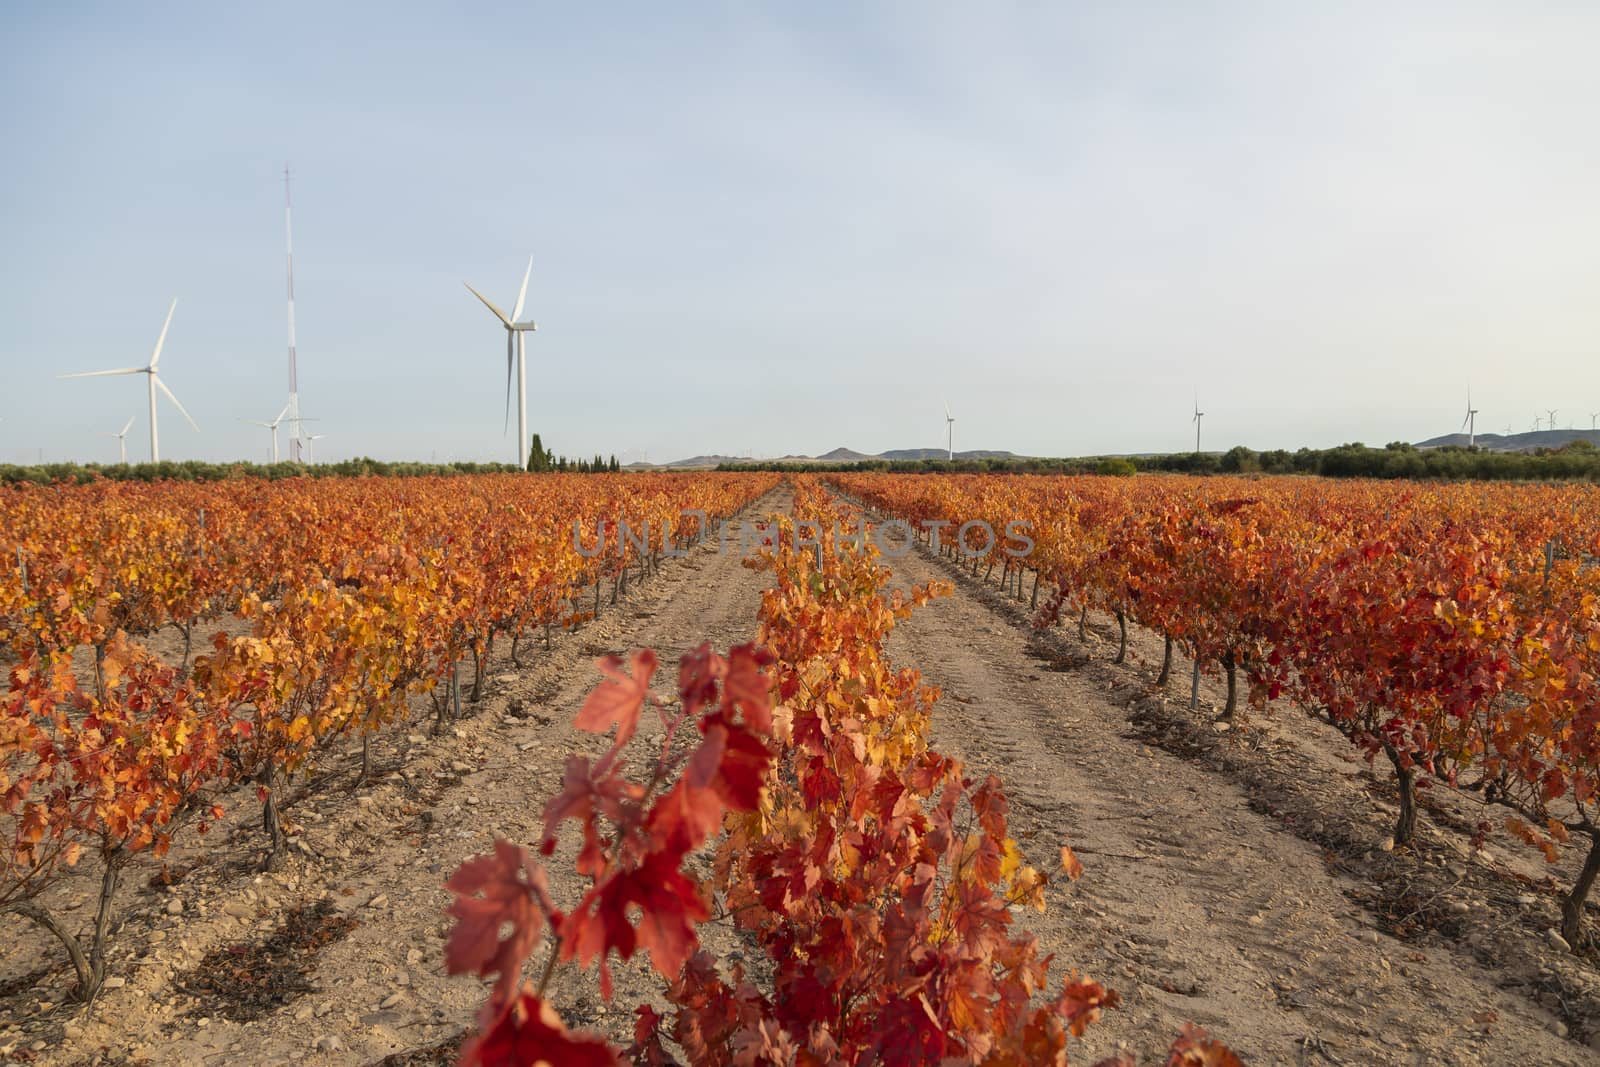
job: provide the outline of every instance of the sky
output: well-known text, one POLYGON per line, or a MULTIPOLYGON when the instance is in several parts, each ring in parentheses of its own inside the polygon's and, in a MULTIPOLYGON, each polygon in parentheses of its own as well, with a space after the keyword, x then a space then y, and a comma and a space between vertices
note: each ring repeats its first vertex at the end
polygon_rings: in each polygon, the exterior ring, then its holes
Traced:
POLYGON ((505 332, 462 282, 509 308, 529 258, 528 423, 556 453, 660 462, 704 453, 770 455, 943 446, 949 404, 956 446, 1059 456, 1193 449, 1196 400, 1207 450, 1414 441, 1460 428, 1470 388, 1479 431, 1532 430, 1535 414, 1586 429, 1600 406, 1600 91, 1600 7, 1591 3, 1092 3, 181 4, 8 4, 0 13, 0 381, 0 462, 116 459, 115 432, 131 415, 130 460, 149 455, 144 379, 56 380, 55 374, 144 364, 172 299, 179 299, 159 368, 202 432, 159 401, 163 459, 266 459, 265 428, 287 399, 283 168, 292 167, 300 408, 317 421, 316 459, 509 460, 527 451, 505 427, 505 332))

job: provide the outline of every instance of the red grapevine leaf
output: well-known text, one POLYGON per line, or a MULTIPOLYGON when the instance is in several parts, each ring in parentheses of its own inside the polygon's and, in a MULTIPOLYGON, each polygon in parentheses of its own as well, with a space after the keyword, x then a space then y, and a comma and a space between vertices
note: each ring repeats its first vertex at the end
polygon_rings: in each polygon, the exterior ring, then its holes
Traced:
POLYGON ((771 682, 764 670, 777 658, 768 650, 752 643, 731 648, 728 659, 727 676, 724 683, 723 707, 726 712, 736 707, 743 711, 746 723, 759 735, 770 735, 772 728, 771 703, 771 682))
POLYGON ((727 661, 712 651, 710 643, 705 641, 698 648, 682 657, 679 672, 679 691, 686 714, 695 715, 715 694, 717 681, 725 675, 727 670, 727 661))
POLYGON ((1055 1006, 1074 1037, 1081 1037, 1089 1025, 1098 1020, 1102 1009, 1116 1006, 1119 1001, 1117 994, 1086 978, 1080 978, 1074 974, 1069 977, 1055 1006))
POLYGON ((1227 1047, 1208 1037, 1205 1030, 1191 1023, 1184 1025, 1180 1036, 1171 1047, 1166 1067, 1243 1067, 1242 1061, 1227 1047))
POLYGON ((575 720, 575 726, 590 732, 603 733, 613 725, 617 726, 616 746, 620 748, 633 736, 644 702, 649 696, 649 683, 658 665, 656 654, 651 648, 633 652, 629 661, 631 676, 622 672, 622 660, 610 655, 595 662, 608 679, 590 694, 575 720))
POLYGON ((495 989, 495 1000, 506 1000, 517 981, 522 965, 538 942, 543 924, 539 903, 547 900, 545 875, 522 848, 497 839, 493 856, 478 856, 463 863, 445 885, 456 897, 446 912, 458 920, 446 944, 445 963, 449 974, 473 973, 483 977, 499 974, 495 989), (511 933, 502 940, 501 927, 509 922, 511 933))
POLYGON ((550 1005, 529 991, 523 991, 500 1012, 480 1035, 463 1048, 457 1067, 540 1067, 622 1067, 615 1050, 600 1036, 570 1032, 550 1005))

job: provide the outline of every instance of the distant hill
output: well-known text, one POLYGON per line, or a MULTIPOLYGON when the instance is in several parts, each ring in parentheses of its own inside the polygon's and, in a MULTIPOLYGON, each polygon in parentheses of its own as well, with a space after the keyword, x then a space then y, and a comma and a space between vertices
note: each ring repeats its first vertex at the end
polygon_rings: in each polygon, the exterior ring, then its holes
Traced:
POLYGON ((701 455, 664 464, 651 464, 647 463, 631 464, 630 466, 642 469, 655 467, 664 468, 699 468, 714 467, 726 463, 735 463, 740 461, 739 457, 734 457, 718 455, 701 455))
MULTIPOLYGON (((872 455, 842 446, 818 455, 787 455, 753 460, 748 457, 717 455, 700 455, 664 464, 630 464, 633 469, 662 468, 679 469, 713 468, 719 465, 746 462, 808 464, 846 464, 872 460, 897 461, 945 460, 948 454, 944 448, 920 448, 892 449, 872 455)), ((1478 433, 1474 443, 1480 449, 1499 452, 1533 452, 1540 449, 1557 449, 1576 441, 1588 441, 1600 449, 1600 430, 1558 429, 1525 432, 1516 434, 1478 433)), ((972 461, 995 459, 1005 460, 1030 458, 1003 450, 964 450, 955 452, 954 459, 972 461)), ((1428 449, 1452 446, 1466 447, 1469 439, 1465 433, 1453 433, 1417 442, 1415 448, 1428 449)), ((1136 453, 1134 458, 1147 458, 1157 453, 1136 453)))
MULTIPOLYGON (((789 455, 759 461, 783 463, 851 463, 877 459, 893 461, 947 459, 948 453, 944 448, 898 449, 869 455, 846 447, 839 447, 817 456, 789 455)), ((726 463, 750 462, 748 458, 713 455, 701 455, 660 465, 644 464, 629 464, 633 468, 656 467, 677 469, 711 467, 726 463)), ((967 450, 954 452, 954 459, 961 460, 1004 459, 1022 458, 1011 452, 999 450, 967 450)))
MULTIPOLYGON (((1587 441, 1600 448, 1600 430, 1556 429, 1507 435, 1488 433, 1478 433, 1473 443, 1476 447, 1492 451, 1519 452, 1530 452, 1540 449, 1555 449, 1579 440, 1587 441)), ((1434 448, 1452 446, 1467 447, 1469 439, 1466 433, 1453 433, 1415 443, 1417 448, 1434 448)))
MULTIPOLYGON (((930 460, 945 459, 950 456, 946 449, 935 448, 933 449, 904 449, 885 451, 872 458, 891 460, 930 460)), ((956 460, 972 460, 998 458, 1002 459, 1019 458, 1013 452, 998 450, 966 450, 953 453, 956 460)))

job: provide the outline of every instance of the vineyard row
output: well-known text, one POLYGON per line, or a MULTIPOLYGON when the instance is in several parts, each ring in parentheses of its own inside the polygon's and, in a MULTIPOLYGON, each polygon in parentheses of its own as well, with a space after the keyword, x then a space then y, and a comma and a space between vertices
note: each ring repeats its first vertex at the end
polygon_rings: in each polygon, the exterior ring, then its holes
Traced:
POLYGON ((1114 616, 1121 630, 1118 662, 1125 656, 1128 624, 1145 626, 1166 638, 1159 685, 1168 683, 1175 646, 1196 661, 1195 693, 1201 666, 1226 678, 1225 720, 1240 712, 1240 696, 1258 705, 1282 697, 1336 728, 1371 759, 1385 758, 1393 769, 1399 800, 1393 843, 1405 847, 1415 834, 1418 784, 1425 779, 1476 789, 1506 812, 1505 829, 1555 861, 1560 845, 1576 835, 1588 845, 1582 871, 1564 895, 1561 935, 1574 946, 1582 934, 1583 907, 1600 868, 1600 566, 1600 498, 1590 486, 1429 486, 1280 479, 921 477, 871 474, 834 476, 832 483, 879 513, 916 523, 1026 522, 1036 545, 1022 561, 997 550, 965 557, 973 573, 999 571, 1000 580, 1035 606, 1039 626, 1076 614, 1080 631, 1090 609, 1114 616))
MULTIPOLYGON (((495 979, 475 1038, 462 1050, 462 1067, 531 1067, 535 1064, 774 1065, 971 1063, 1000 1067, 1066 1064, 1068 1043, 1119 1001, 1114 992, 1072 972, 1051 988, 1052 961, 1018 925, 1013 912, 1044 907, 1050 875, 1027 865, 1008 829, 1008 803, 998 778, 972 782, 960 763, 931 747, 928 730, 938 691, 888 661, 884 643, 895 625, 948 585, 890 591, 891 574, 869 542, 833 533, 860 524, 813 480, 800 479, 792 517, 780 517, 758 565, 774 575, 762 598, 758 639, 720 656, 704 645, 683 659, 668 695, 651 687, 658 663, 650 649, 600 663, 606 679, 578 712, 577 727, 615 737, 603 756, 569 756, 559 792, 546 804, 544 837, 534 852, 500 839, 493 853, 467 861, 447 884, 455 896, 445 961, 451 970, 495 979), (596 970, 603 999, 614 997, 608 964, 641 951, 664 982, 665 1011, 641 1004, 628 1048, 566 1028, 545 992, 557 961, 596 970), (571 911, 556 906, 543 862, 570 821, 583 842, 575 863, 587 889, 571 911), (719 961, 700 946, 698 929, 708 922, 730 922, 761 963, 719 961), (639 729, 647 708, 661 720, 659 741, 641 747, 639 729), (522 981, 523 970, 548 937, 547 962, 534 982, 522 981), (711 844, 710 876, 690 874, 692 854, 711 844), (801 523, 821 532, 814 547, 796 534, 801 523)), ((1188 1026, 1165 1054, 1168 1067, 1239 1067, 1228 1048, 1188 1026)), ((1082 867, 1063 843, 1058 858, 1067 877, 1076 879, 1082 867)), ((1133 1067, 1130 1053, 1100 1067, 1133 1067)))
POLYGON ((91 1000, 103 981, 114 893, 122 870, 141 851, 164 856, 176 832, 193 823, 203 832, 238 785, 254 785, 267 841, 266 866, 279 863, 288 843, 279 801, 291 778, 342 738, 368 739, 407 718, 412 698, 428 694, 441 721, 457 710, 457 665, 473 660, 475 698, 496 639, 509 641, 514 662, 528 637, 556 626, 575 626, 598 612, 606 580, 614 600, 629 578, 657 567, 662 554, 701 535, 700 523, 732 515, 777 484, 771 475, 538 478, 490 475, 481 477, 171 484, 102 483, 62 488, 23 487, 0 493, 6 567, 0 565, 0 636, 11 665, 0 715, 0 911, 21 914, 55 934, 74 963, 79 999, 91 1000), (95 920, 87 934, 76 934, 45 906, 44 890, 87 855, 96 860, 101 881, 95 920), (611 541, 604 551, 582 556, 562 533, 596 516, 658 531, 653 542, 611 541), (169 627, 182 637, 182 650, 158 656, 153 638, 169 627))

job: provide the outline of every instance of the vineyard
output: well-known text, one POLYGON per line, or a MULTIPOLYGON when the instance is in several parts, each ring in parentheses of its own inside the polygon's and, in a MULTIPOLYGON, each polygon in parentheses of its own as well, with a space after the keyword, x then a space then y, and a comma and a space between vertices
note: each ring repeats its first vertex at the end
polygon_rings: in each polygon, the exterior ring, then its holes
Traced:
POLYGON ((1253 703, 1286 698, 1332 725, 1370 758, 1382 755, 1393 767, 1398 803, 1392 845, 1408 845, 1415 835, 1418 781, 1459 785, 1466 775, 1507 810, 1506 829, 1555 860, 1558 846, 1578 834, 1587 853, 1582 871, 1563 899, 1560 935, 1571 944, 1581 939, 1586 900, 1600 867, 1600 549, 1600 501, 1592 489, 1431 489, 1283 482, 1153 483, 1128 492, 1112 482, 844 478, 843 487, 931 537, 948 527, 943 549, 1020 586, 1030 571, 1041 625, 1099 610, 1116 618, 1124 658, 1129 624, 1153 629, 1165 642, 1159 683, 1167 682, 1175 646, 1193 662, 1195 686, 1203 669, 1221 671, 1228 691, 1222 720, 1239 713, 1241 682, 1253 703), (1034 534, 1025 561, 997 540, 963 544, 964 522, 998 530, 1020 519, 1034 534))
POLYGON ((0 969, 0 1050, 21 1062, 197 1062, 267 1042, 261 1062, 460 1063, 1229 1063, 1253 1061, 1413 1062, 1422 1051, 1467 1062, 1585 1062, 1600 1020, 1591 893, 1600 861, 1600 499, 1583 487, 1427 486, 1310 480, 741 473, 587 477, 505 475, 18 487, 1 492, 0 630, 9 682, 0 728, 0 923, 23 951, 0 969), (1308 964, 1303 934, 1220 918, 1238 903, 1224 872, 1292 848, 1247 883, 1287 877, 1330 941, 1363 922, 1383 931, 1340 953, 1349 988, 1245 989, 1219 946, 1255 936, 1308 964), (265 980, 243 964, 316 908, 326 971, 265 980), (1106 828, 1159 807, 1182 784, 1196 799, 1165 835, 1106 828), (1156 914, 1178 858, 1217 885, 1156 914), (1430 992, 1416 1009, 1371 998, 1388 982, 1430 992), (1367 789, 1357 793, 1327 737, 1345 744, 1367 789), (1293 832, 1266 844, 1262 811, 1293 832))

